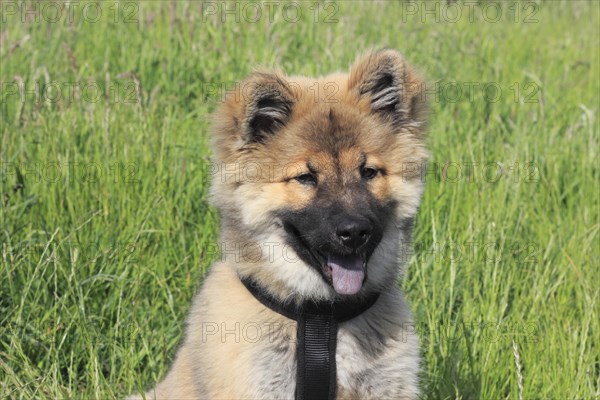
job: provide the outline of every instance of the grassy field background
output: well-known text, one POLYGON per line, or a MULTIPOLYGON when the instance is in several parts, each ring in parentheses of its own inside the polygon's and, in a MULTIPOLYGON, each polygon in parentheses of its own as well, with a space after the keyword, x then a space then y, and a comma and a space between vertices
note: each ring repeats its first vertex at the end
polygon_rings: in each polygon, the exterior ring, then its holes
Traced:
POLYGON ((432 157, 413 243, 407 247, 408 273, 402 284, 413 309, 424 355, 423 389, 426 398, 502 399, 507 398, 596 398, 600 397, 599 146, 600 5, 594 1, 463 3, 336 2, 282 4, 271 10, 266 3, 178 2, 155 1, 87 4, 82 2, 69 13, 61 3, 1 1, 0 60, 0 398, 96 399, 117 398, 155 383, 167 370, 182 334, 184 316, 213 259, 219 216, 207 203, 208 118, 226 88, 258 66, 279 66, 288 73, 315 75, 346 69, 357 54, 370 47, 396 47, 426 75, 430 85, 431 120, 428 139, 432 157))

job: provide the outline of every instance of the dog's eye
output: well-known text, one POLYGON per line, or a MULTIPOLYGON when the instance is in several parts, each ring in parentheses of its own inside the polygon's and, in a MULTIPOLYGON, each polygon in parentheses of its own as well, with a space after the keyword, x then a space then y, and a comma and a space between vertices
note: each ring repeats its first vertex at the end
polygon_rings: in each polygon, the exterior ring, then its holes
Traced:
POLYGON ((377 169, 370 167, 362 167, 361 170, 361 176, 365 179, 372 179, 377 175, 379 171, 377 169))
POLYGON ((296 177, 295 178, 298 182, 307 185, 316 185, 317 181, 316 177, 314 174, 310 173, 305 173, 307 174, 303 174, 296 177))

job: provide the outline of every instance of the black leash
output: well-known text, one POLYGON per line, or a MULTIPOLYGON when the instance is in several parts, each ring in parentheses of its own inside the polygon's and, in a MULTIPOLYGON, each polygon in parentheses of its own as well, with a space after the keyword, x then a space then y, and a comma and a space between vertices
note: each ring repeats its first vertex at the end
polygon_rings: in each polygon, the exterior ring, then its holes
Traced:
POLYGON ((334 400, 336 395, 336 351, 338 324, 350 320, 370 308, 379 299, 379 293, 372 294, 365 299, 340 302, 329 302, 325 301, 313 302, 307 302, 300 306, 282 302, 274 298, 256 283, 248 278, 241 278, 242 283, 263 305, 297 322, 297 380, 295 396, 296 400, 334 400))

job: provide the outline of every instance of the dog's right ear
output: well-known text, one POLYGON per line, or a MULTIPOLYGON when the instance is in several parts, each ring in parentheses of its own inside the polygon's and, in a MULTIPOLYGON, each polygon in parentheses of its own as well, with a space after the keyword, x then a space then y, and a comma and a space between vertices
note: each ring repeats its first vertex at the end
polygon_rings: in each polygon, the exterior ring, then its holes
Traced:
POLYGON ((255 73, 242 83, 241 88, 241 100, 244 105, 243 109, 244 114, 242 118, 241 127, 243 139, 246 143, 253 142, 262 142, 282 128, 290 119, 294 102, 293 94, 289 86, 282 77, 273 73, 255 73))

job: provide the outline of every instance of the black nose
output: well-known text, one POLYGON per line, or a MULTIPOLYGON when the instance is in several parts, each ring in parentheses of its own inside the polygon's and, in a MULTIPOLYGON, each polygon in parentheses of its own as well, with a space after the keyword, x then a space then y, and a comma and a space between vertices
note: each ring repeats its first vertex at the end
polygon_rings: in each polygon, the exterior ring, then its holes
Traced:
POLYGON ((360 218, 346 218, 337 225, 336 234, 344 245, 351 248, 356 249, 365 244, 370 237, 372 231, 370 223, 367 219, 360 218))

